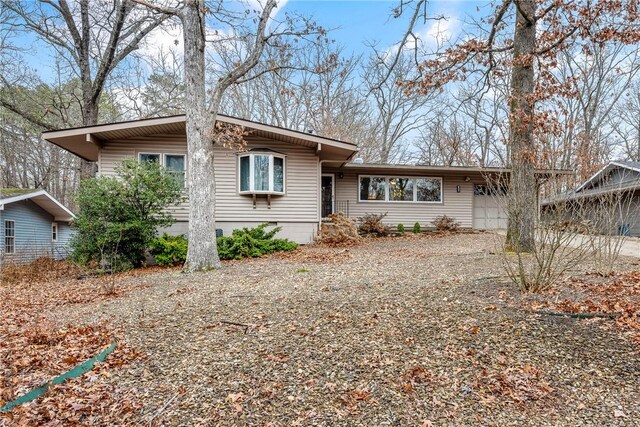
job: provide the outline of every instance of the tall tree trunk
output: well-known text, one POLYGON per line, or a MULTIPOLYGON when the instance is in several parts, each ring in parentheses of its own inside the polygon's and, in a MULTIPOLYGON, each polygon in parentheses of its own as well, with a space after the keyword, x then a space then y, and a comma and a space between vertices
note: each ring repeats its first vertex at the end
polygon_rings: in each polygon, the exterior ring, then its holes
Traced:
POLYGON ((531 252, 535 249, 534 230, 537 214, 537 189, 535 177, 535 151, 533 130, 534 96, 535 83, 534 72, 534 55, 536 43, 535 0, 516 0, 517 10, 511 84, 510 127, 511 173, 508 198, 509 202, 508 212, 507 247, 515 251, 531 252))
POLYGON ((215 180, 214 169, 213 132, 215 124, 215 115, 208 117, 206 102, 205 77, 205 20, 204 1, 187 0, 180 15, 184 30, 186 100, 185 105, 188 154, 188 189, 190 205, 189 214, 189 244, 184 271, 197 271, 221 268, 217 249, 215 217, 215 180))
MULTIPOLYGON (((98 101, 93 99, 91 95, 91 90, 86 88, 85 82, 83 80, 83 106, 82 104, 83 122, 83 126, 93 126, 98 124, 98 114, 99 110, 98 101)), ((83 179, 95 177, 97 170, 97 164, 94 162, 81 159, 80 172, 81 179, 83 179)), ((88 86, 91 89, 91 83, 89 79, 88 86)))

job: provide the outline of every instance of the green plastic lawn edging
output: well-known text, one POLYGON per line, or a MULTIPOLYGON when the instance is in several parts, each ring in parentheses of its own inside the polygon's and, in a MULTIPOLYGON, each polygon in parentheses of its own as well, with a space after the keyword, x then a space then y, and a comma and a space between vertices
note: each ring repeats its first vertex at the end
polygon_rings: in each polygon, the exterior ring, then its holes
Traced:
POLYGON ((25 394, 14 400, 9 402, 0 408, 0 412, 7 412, 22 404, 26 403, 37 398, 46 393, 50 386, 60 384, 70 378, 76 378, 90 371, 94 367, 96 362, 103 362, 109 354, 115 350, 117 343, 116 341, 106 349, 97 355, 68 371, 56 377, 51 381, 25 394))
POLYGON ((562 312, 540 311, 534 311, 535 314, 547 315, 549 316, 566 317, 580 319, 601 318, 610 319, 614 319, 620 316, 620 313, 567 313, 562 312))

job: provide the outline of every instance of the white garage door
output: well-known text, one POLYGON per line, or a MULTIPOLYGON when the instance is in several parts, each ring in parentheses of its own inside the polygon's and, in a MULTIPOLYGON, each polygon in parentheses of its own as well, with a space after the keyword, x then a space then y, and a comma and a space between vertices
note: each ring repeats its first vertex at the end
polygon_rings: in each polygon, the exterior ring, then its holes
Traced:
POLYGON ((498 201, 497 197, 502 197, 490 193, 496 193, 489 189, 484 185, 474 185, 473 228, 481 230, 504 229, 507 227, 507 217, 503 207, 501 207, 505 201, 502 200, 498 201))

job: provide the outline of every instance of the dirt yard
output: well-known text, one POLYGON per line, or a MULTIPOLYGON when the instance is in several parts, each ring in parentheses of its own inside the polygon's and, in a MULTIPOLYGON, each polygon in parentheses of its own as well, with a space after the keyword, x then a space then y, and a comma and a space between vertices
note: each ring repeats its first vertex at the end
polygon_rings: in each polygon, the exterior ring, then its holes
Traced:
MULTIPOLYGON (((630 332, 609 318, 581 319, 534 314, 531 310, 558 302, 559 293, 525 298, 503 275, 502 256, 494 253, 494 234, 464 234, 441 237, 371 239, 361 245, 349 248, 305 247, 293 253, 229 263, 221 270, 187 276, 173 270, 118 276, 116 297, 57 301, 41 313, 54 325, 110 325, 130 356, 52 391, 45 402, 51 411, 37 411, 42 399, 27 405, 14 418, 0 417, 0 424, 23 423, 29 411, 53 425, 90 424, 252 426, 425 426, 437 425, 608 426, 640 426, 640 347, 630 332), (64 411, 55 412, 70 391, 81 396, 64 411), (104 383, 99 395, 85 396, 78 390, 104 383), (91 405, 100 405, 100 411, 86 409, 91 405)), ((618 271, 640 270, 638 259, 622 259, 618 271)), ((21 291, 0 286, 0 297, 7 301, 21 291)), ((587 262, 571 274, 578 278, 590 270, 587 262)), ((628 286, 632 295, 640 294, 640 280, 628 286)), ((4 318, 0 338, 12 331, 4 318)))

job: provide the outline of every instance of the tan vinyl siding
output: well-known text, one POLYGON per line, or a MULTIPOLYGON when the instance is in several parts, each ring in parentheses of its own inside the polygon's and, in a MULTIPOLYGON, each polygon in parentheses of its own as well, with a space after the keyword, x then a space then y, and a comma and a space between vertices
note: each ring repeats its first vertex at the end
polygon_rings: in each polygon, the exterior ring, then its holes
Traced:
POLYGON ((322 170, 326 173, 337 173, 342 172, 345 176, 341 179, 336 175, 336 188, 335 195, 336 201, 349 201, 349 213, 351 217, 357 217, 369 213, 388 213, 383 222, 392 225, 403 224, 407 227, 411 227, 415 222, 419 222, 424 227, 432 227, 431 221, 437 216, 444 215, 454 217, 465 228, 471 228, 473 224, 473 182, 465 182, 463 174, 439 173, 420 174, 403 172, 395 173, 391 170, 369 169, 358 168, 358 170, 338 169, 332 169, 322 170), (421 176, 443 178, 443 203, 394 202, 360 202, 358 196, 359 186, 358 175, 373 175, 395 177, 417 177, 421 176), (456 185, 460 185, 461 193, 456 192, 456 185))
MULTIPOLYGON (((256 138, 249 138, 248 148, 268 148, 286 155, 285 168, 285 196, 271 196, 271 207, 268 209, 266 196, 258 196, 256 206, 254 210, 252 195, 238 195, 238 165, 236 152, 222 147, 216 147, 215 164, 216 174, 216 220, 221 222, 225 221, 240 222, 317 222, 319 206, 318 193, 318 158, 313 148, 294 145, 272 140, 256 138)), ((186 154, 186 142, 184 138, 174 137, 157 137, 105 143, 99 157, 99 170, 102 175, 113 175, 116 163, 126 158, 136 158, 138 153, 186 154)), ((188 221, 188 200, 180 206, 171 210, 177 221, 188 221)))
POLYGON ((313 149, 270 140, 251 139, 247 148, 268 148, 287 156, 285 162, 285 196, 271 196, 271 209, 268 208, 266 196, 258 196, 255 210, 253 207, 253 200, 250 195, 238 195, 238 165, 237 156, 229 150, 219 149, 216 158, 216 182, 217 194, 216 215, 219 220, 230 221, 262 221, 267 220, 277 222, 311 222, 318 221, 319 202, 318 197, 318 159, 313 149))

